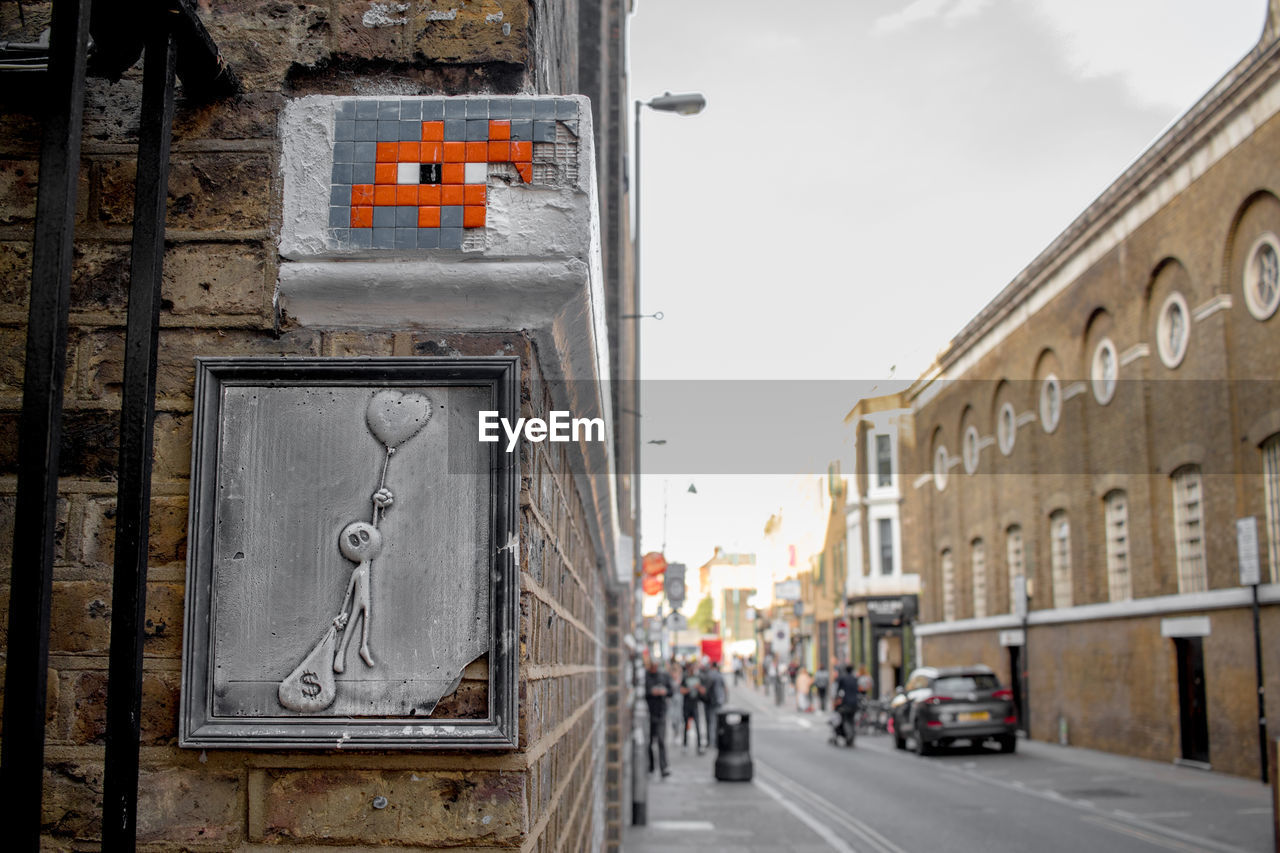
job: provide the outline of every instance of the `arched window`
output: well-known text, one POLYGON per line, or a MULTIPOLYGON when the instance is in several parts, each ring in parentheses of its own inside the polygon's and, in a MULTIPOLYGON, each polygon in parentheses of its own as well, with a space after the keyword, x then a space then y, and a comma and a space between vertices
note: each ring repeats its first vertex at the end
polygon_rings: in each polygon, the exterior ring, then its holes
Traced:
POLYGON ((1114 601, 1124 601, 1132 598, 1130 566, 1127 495, 1123 490, 1113 490, 1104 497, 1105 536, 1106 540, 1106 559, 1109 587, 1109 600, 1114 601))
POLYGON ((1009 582, 1009 613, 1015 613, 1017 608, 1017 603, 1014 599, 1014 592, 1016 585, 1016 578, 1025 576, 1025 568, 1023 534, 1020 525, 1015 524, 1008 527, 1006 531, 1006 554, 1009 582))
POLYGON ((1175 471, 1172 478, 1173 506, 1176 563, 1178 571, 1178 588, 1180 593, 1204 592, 1208 588, 1205 556, 1203 486, 1199 466, 1187 465, 1175 471))
POLYGON ((943 621, 954 621, 956 617, 956 595, 954 562, 951 549, 942 551, 940 560, 941 566, 943 597, 943 621))
POLYGON ((985 544, 981 538, 973 540, 971 544, 971 560, 973 604, 973 618, 984 618, 987 614, 986 600, 987 594, 985 544))
POLYGON ((1071 607, 1073 602, 1073 590, 1070 545, 1070 529, 1068 516, 1066 510, 1057 510, 1050 515, 1050 549, 1053 592, 1053 608, 1071 607))
POLYGON ((1265 514, 1265 529, 1269 551, 1270 580, 1274 583, 1280 580, 1280 432, 1265 440, 1261 447, 1263 458, 1265 514))

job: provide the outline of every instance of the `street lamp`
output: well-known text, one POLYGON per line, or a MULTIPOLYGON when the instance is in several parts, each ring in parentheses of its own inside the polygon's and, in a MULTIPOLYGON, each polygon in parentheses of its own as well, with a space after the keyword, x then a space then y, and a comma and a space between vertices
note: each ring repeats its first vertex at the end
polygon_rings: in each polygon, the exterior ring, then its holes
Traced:
MULTIPOLYGON (((673 95, 668 92, 647 102, 636 100, 635 105, 635 142, 634 183, 635 213, 633 250, 633 298, 631 315, 622 315, 637 322, 633 334, 634 375, 633 404, 634 429, 632 479, 632 497, 634 502, 633 559, 636 570, 641 564, 641 504, 640 471, 641 467, 640 394, 640 359, 641 353, 639 320, 645 318, 640 309, 641 162, 640 131, 641 108, 646 105, 656 110, 686 115, 697 114, 705 105, 705 99, 700 93, 673 95)), ((633 795, 632 824, 643 825, 647 823, 647 778, 640 767, 641 758, 633 754, 633 795)), ((644 700, 638 696, 635 716, 638 722, 644 713, 644 700)), ((639 622, 642 612, 642 599, 637 590, 636 613, 639 622)), ((644 741, 638 736, 633 741, 638 745, 644 741)), ((662 319, 659 311, 653 318, 662 319)))

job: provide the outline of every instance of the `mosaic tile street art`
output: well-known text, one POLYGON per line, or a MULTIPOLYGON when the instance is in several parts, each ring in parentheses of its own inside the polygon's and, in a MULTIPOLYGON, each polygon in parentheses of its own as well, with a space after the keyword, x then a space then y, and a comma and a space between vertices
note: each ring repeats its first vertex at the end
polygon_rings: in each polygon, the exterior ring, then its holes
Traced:
POLYGON ((328 225, 331 244, 340 249, 383 249, 418 250, 480 248, 494 185, 521 186, 575 180, 579 107, 573 100, 560 98, 360 98, 340 101, 335 105, 333 159, 328 225))

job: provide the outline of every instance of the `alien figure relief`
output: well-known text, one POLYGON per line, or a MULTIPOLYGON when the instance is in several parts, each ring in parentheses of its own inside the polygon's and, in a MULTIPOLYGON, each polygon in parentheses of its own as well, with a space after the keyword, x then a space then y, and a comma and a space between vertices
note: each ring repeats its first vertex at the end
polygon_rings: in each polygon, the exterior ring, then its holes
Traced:
POLYGON ((385 389, 374 393, 366 408, 366 422, 370 431, 386 450, 379 487, 372 495, 371 522, 354 521, 344 526, 336 541, 338 554, 354 565, 337 615, 333 617, 321 638, 301 662, 278 686, 278 700, 284 708, 303 713, 319 713, 334 703, 340 683, 335 677, 347 671, 349 648, 358 628, 360 635, 356 653, 363 666, 371 669, 378 666, 369 645, 370 627, 373 616, 371 609, 371 590, 374 562, 382 551, 383 539, 378 527, 383 515, 394 503, 394 495, 386 486, 390 462, 397 449, 420 432, 426 425, 431 413, 429 400, 425 395, 385 389))

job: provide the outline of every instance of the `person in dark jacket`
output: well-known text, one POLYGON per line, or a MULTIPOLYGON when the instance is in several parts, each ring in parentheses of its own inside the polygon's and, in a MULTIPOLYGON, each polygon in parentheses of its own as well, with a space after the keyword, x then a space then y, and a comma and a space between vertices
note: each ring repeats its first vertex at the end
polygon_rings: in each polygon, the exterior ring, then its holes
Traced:
POLYGON ((724 705, 727 700, 727 687, 718 666, 706 659, 701 677, 700 696, 702 701, 707 733, 706 737, 708 748, 714 742, 716 731, 716 715, 719 708, 724 705))
POLYGON ((833 743, 842 737, 848 745, 852 746, 856 735, 855 719, 860 703, 859 681, 851 665, 846 665, 835 686, 834 707, 840 718, 840 723, 832 737, 833 743))
POLYGON ((701 680, 693 663, 689 662, 685 664, 681 683, 679 689, 683 701, 682 708, 683 731, 682 746, 687 749, 687 737, 691 722, 695 732, 695 745, 697 754, 702 755, 704 743, 701 721, 698 714, 701 680))
POLYGON ((645 695, 649 715, 648 769, 651 774, 654 769, 654 747, 656 742, 658 756, 658 764, 663 778, 670 776, 665 743, 665 727, 667 707, 674 688, 670 675, 658 667, 656 659, 650 657, 646 663, 645 688, 645 695))

